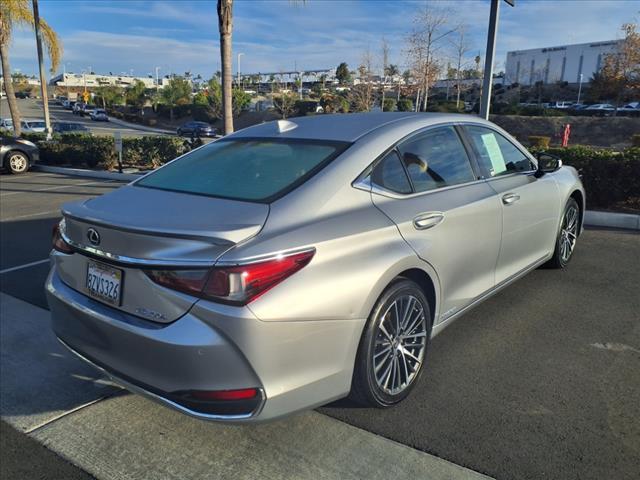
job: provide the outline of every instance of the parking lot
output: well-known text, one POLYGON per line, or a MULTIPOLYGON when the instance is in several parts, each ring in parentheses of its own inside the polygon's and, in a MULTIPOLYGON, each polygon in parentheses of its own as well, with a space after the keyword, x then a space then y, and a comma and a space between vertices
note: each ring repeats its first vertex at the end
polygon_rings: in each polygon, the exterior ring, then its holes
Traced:
POLYGON ((481 478, 481 474, 500 479, 638 479, 640 461, 640 234, 622 231, 587 230, 580 239, 572 263, 566 271, 538 269, 464 316, 432 341, 425 373, 410 398, 397 407, 386 411, 362 408, 345 400, 269 425, 235 427, 199 422, 117 389, 57 345, 49 328, 43 286, 48 269, 51 231, 63 203, 103 194, 123 183, 34 172, 21 176, 0 176, 0 287, 2 302, 2 418, 97 478, 375 478, 481 478))

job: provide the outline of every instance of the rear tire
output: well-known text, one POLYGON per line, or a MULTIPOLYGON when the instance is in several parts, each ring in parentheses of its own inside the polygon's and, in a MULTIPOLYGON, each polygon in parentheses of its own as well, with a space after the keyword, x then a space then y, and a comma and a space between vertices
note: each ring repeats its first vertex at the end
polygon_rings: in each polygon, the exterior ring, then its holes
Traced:
POLYGON ((350 396, 352 400, 367 406, 387 408, 397 404, 407 397, 421 376, 426 356, 431 330, 431 317, 429 304, 421 288, 413 281, 401 277, 385 290, 377 301, 364 330, 357 353, 350 396))
POLYGON ((566 268, 571 258, 576 245, 580 227, 579 223, 580 215, 580 208, 575 199, 570 198, 567 203, 564 210, 559 231, 556 241, 554 253, 551 259, 545 265, 545 267, 555 269, 562 269, 566 268))
POLYGON ((28 171, 29 165, 29 159, 27 155, 22 152, 18 151, 11 151, 6 155, 5 165, 9 170, 13 174, 22 174, 28 171))

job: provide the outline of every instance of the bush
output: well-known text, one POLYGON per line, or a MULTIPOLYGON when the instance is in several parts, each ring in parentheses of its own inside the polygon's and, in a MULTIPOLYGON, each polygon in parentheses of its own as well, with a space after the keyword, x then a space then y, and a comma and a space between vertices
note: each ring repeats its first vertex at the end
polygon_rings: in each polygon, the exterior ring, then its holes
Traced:
POLYGON ((631 142, 633 147, 640 147, 640 134, 634 134, 633 136, 632 134, 631 142))
POLYGON ((549 146, 551 138, 546 136, 538 136, 532 135, 528 137, 528 139, 531 147, 535 148, 539 148, 545 150, 549 148, 549 146))
POLYGON ((391 98, 385 98, 382 106, 384 112, 390 112, 395 110, 396 104, 397 103, 395 99, 391 98))
MULTIPOLYGON (((572 166, 582 172, 582 180, 586 191, 588 208, 615 209, 621 206, 640 205, 640 162, 640 147, 633 147, 620 151, 616 151, 580 146, 575 146, 566 148, 558 147, 544 150, 561 158, 564 164, 572 166)), ((532 149, 533 153, 537 149, 532 149)))
MULTIPOLYGON (((40 149, 40 162, 55 165, 65 165, 70 164, 75 167, 80 167, 84 166, 108 170, 114 169, 117 164, 117 155, 113 137, 100 137, 83 134, 76 134, 56 135, 52 141, 45 141, 43 134, 36 140, 31 133, 31 140, 37 142, 40 149)), ((190 149, 178 137, 158 136, 146 136, 138 138, 123 138, 123 163, 145 168, 155 168, 181 155, 190 149)))
POLYGON ((319 103, 318 101, 296 100, 294 106, 294 108, 298 116, 304 116, 310 113, 315 113, 319 103))
POLYGON ((410 99, 401 99, 401 100, 397 102, 397 110, 403 112, 413 111, 414 110, 413 101, 410 99))

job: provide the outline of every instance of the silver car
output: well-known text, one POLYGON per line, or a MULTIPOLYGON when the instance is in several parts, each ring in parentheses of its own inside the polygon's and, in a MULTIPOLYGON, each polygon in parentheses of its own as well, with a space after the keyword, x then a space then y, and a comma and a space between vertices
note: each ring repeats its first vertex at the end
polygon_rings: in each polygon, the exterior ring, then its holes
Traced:
POLYGON ((543 263, 561 269, 569 262, 582 226, 586 195, 577 172, 550 155, 536 158, 496 125, 468 115, 397 113, 372 114, 320 115, 268 123, 248 128, 197 149, 130 184, 98 198, 63 206, 63 219, 54 233, 53 265, 45 286, 56 334, 65 345, 127 388, 200 419, 242 422, 270 420, 350 395, 365 406, 390 407, 406 397, 423 372, 429 340, 469 309, 543 263))

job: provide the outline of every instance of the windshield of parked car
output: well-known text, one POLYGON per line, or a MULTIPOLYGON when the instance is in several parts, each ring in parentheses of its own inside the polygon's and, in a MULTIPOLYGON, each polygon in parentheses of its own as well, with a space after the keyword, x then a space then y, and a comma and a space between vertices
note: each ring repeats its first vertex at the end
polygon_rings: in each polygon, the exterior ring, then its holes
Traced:
POLYGON ((347 148, 349 144, 341 142, 289 139, 257 138, 253 139, 225 139, 213 142, 178 159, 135 183, 136 186, 248 201, 263 202, 272 201, 298 186, 320 170, 334 158, 347 148))

